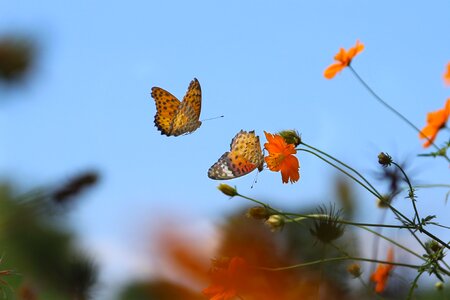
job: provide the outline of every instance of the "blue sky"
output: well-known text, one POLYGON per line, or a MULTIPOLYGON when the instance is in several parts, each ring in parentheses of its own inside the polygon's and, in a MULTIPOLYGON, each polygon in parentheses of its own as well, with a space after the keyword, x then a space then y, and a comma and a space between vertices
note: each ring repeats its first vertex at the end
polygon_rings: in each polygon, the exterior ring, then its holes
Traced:
MULTIPOLYGON (((340 47, 349 48, 358 38, 367 47, 355 60, 353 66, 381 96, 419 127, 424 126, 426 112, 441 108, 450 94, 450 89, 444 87, 442 77, 445 65, 450 61, 449 19, 450 3, 446 1, 422 2, 370 1, 143 1, 127 4, 111 1, 81 1, 73 2, 0 0, 0 34, 17 33, 31 36, 39 43, 39 60, 32 78, 19 89, 0 87, 0 95, 8 100, 0 104, 0 133, 2 137, 0 156, 0 175, 26 188, 57 183, 82 170, 95 169, 101 172, 102 182, 85 197, 71 219, 85 247, 94 248, 105 245, 131 251, 136 234, 152 230, 141 226, 155 224, 164 216, 182 214, 195 228, 217 223, 226 214, 245 204, 242 200, 228 200, 216 190, 217 183, 206 176, 207 169, 228 149, 231 138, 240 130, 256 130, 264 144, 263 132, 294 128, 300 132, 305 142, 328 152, 370 175, 378 168, 376 157, 381 150, 410 162, 416 183, 449 183, 448 165, 441 160, 419 158, 415 155, 423 152, 416 132, 374 101, 347 69, 331 81, 323 79, 323 71, 340 47), (201 82, 203 97, 201 119, 224 115, 222 119, 206 122, 193 134, 176 138, 161 136, 153 124, 155 106, 150 94, 151 86, 162 87, 181 99, 194 76, 201 82)), ((266 170, 259 175, 257 185, 251 189, 254 174, 228 182, 244 193, 285 208, 332 202, 330 184, 337 173, 316 158, 300 153, 301 180, 293 185, 282 185, 280 175, 266 170)), ((445 191, 419 191, 426 203, 417 203, 424 212, 436 213, 437 209, 449 209, 442 204, 445 191)), ((373 211, 375 201, 361 190, 359 219, 366 221, 377 221, 373 211)), ((110 277, 120 278, 122 265, 109 261, 110 277)), ((399 206, 409 211, 408 202, 399 206)), ((445 141, 445 132, 438 141, 445 141)))

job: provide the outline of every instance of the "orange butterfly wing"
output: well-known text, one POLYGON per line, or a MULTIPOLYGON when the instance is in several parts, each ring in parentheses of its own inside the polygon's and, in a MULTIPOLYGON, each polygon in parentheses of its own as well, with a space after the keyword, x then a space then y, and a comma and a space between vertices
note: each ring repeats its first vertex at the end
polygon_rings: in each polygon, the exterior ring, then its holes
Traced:
POLYGON ((162 134, 169 136, 171 131, 174 118, 177 112, 180 105, 180 101, 174 96, 165 90, 161 88, 157 87, 153 87, 151 95, 155 102, 157 112, 155 116, 154 121, 155 125, 162 134))
POLYGON ((172 134, 176 136, 183 134, 192 132, 201 126, 201 121, 199 121, 200 114, 201 110, 201 88, 198 81, 195 77, 189 85, 188 90, 182 101, 176 114, 173 123, 172 130, 172 134))
POLYGON ((259 137, 255 135, 253 131, 248 132, 241 130, 232 140, 230 147, 231 151, 223 154, 219 159, 208 171, 208 177, 217 180, 223 180, 236 178, 247 174, 258 168, 259 172, 263 170, 264 160, 260 144, 259 137))
POLYGON ((154 119, 155 125, 162 134, 169 136, 177 136, 195 131, 202 124, 199 120, 201 108, 201 89, 198 80, 194 78, 190 84, 186 94, 181 102, 174 96, 162 88, 157 87, 153 87, 151 95, 155 101, 157 112, 154 119))

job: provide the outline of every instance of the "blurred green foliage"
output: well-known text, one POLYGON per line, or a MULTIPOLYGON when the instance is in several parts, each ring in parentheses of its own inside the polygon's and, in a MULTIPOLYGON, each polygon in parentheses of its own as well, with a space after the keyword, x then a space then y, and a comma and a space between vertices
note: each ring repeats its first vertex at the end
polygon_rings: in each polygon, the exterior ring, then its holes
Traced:
POLYGON ((92 288, 96 281, 97 273, 97 268, 92 260, 78 250, 74 242, 74 237, 71 232, 54 213, 56 204, 46 191, 37 191, 21 195, 15 195, 10 185, 2 184, 0 188, 0 250, 3 255, 3 259, 0 269, 13 269, 15 274, 2 279, 12 288, 3 287, 8 299, 27 299, 22 295, 26 285, 27 294, 34 295, 36 299, 56 300, 63 299, 89 299, 92 288))

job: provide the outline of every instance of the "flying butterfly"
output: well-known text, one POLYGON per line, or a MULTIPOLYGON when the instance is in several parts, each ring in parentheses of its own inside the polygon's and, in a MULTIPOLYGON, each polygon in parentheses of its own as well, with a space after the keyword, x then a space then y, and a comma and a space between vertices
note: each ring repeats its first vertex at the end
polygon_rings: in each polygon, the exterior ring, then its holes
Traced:
POLYGON ((202 122, 199 120, 201 109, 201 89, 199 81, 195 78, 191 81, 185 96, 181 102, 169 92, 161 88, 157 87, 152 88, 151 96, 155 101, 156 109, 157 111, 154 120, 155 125, 161 133, 162 135, 171 136, 178 136, 184 134, 191 133, 201 126, 202 122))
POLYGON ((250 131, 248 132, 242 130, 232 139, 229 152, 225 152, 214 165, 211 166, 208 171, 208 177, 217 180, 223 180, 236 178, 247 174, 258 168, 259 171, 263 171, 264 159, 260 144, 259 137, 255 135, 254 131, 250 131))

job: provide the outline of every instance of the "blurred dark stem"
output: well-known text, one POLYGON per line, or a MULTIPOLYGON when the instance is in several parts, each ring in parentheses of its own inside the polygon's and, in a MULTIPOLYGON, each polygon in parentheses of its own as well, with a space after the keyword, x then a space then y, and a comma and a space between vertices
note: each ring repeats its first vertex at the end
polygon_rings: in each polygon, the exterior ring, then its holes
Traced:
POLYGON ((94 171, 89 171, 87 172, 81 173, 76 176, 70 180, 64 185, 60 188, 53 192, 52 198, 58 203, 62 203, 67 202, 72 199, 79 194, 84 190, 94 185, 98 182, 99 178, 99 174, 94 171))

